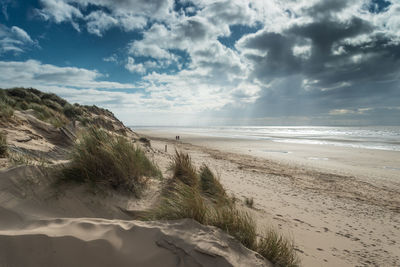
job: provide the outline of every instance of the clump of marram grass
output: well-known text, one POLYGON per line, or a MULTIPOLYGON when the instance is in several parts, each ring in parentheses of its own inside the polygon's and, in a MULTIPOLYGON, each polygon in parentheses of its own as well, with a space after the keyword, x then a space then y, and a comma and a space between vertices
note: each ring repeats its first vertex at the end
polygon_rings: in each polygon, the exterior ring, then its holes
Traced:
POLYGON ((160 205, 156 209, 151 212, 150 219, 165 219, 170 220, 174 219, 191 218, 203 224, 208 224, 209 210, 207 206, 205 201, 197 189, 186 184, 180 181, 175 181, 172 188, 168 188, 164 193, 161 200, 160 205))
MULTIPOLYGON (((32 104, 28 104, 27 109, 32 109, 34 112, 36 118, 43 121, 47 122, 58 128, 64 126, 68 121, 64 114, 61 113, 56 111, 49 107, 43 104, 31 103, 32 104)), ((54 101, 53 105, 59 105, 55 102, 54 101)), ((50 103, 51 100, 46 101, 50 103)))
POLYGON ((282 266, 293 267, 300 266, 300 261, 296 254, 294 251, 295 246, 293 240, 287 238, 282 235, 276 230, 272 228, 265 229, 257 243, 256 249, 255 250, 263 256, 278 266, 282 266))
POLYGON ((200 175, 199 173, 200 179, 201 191, 207 196, 214 199, 219 200, 226 200, 227 198, 226 192, 219 180, 215 176, 212 172, 207 165, 203 165, 200 169, 200 175))
POLYGON ((235 206, 231 205, 232 206, 215 207, 213 212, 211 220, 209 224, 217 227, 221 229, 234 237, 239 241, 246 247, 253 250, 256 246, 256 224, 254 220, 249 213, 237 209, 235 206))
POLYGON ((0 100, 0 120, 9 120, 13 115, 14 114, 14 110, 11 106, 1 99, 0 100))
POLYGON ((171 169, 173 173, 173 177, 174 181, 176 179, 180 181, 189 186, 197 187, 199 182, 199 179, 196 170, 191 161, 191 159, 189 155, 182 152, 174 151, 176 152, 174 156, 172 164, 170 165, 170 169, 171 169))
POLYGON ((254 200, 251 196, 250 198, 246 197, 245 198, 245 205, 250 208, 253 208, 254 206, 254 200))
POLYGON ((135 146, 125 138, 120 136, 114 136, 102 130, 91 127, 83 134, 74 147, 71 154, 71 162, 61 170, 61 175, 62 181, 73 181, 81 183, 90 183, 96 186, 109 186, 115 189, 133 192, 138 198, 146 185, 149 177, 161 177, 161 173, 157 166, 149 160, 141 149, 135 146))
POLYGON ((257 252, 273 263, 279 266, 299 266, 299 261, 293 246, 293 242, 289 241, 273 230, 262 233, 260 237, 257 236, 257 226, 254 219, 250 213, 241 210, 237 208, 234 201, 227 195, 225 190, 216 177, 206 165, 201 166, 199 176, 188 155, 181 152, 177 152, 171 165, 173 172, 173 179, 169 181, 162 195, 159 206, 149 212, 146 219, 174 219, 191 218, 205 225, 209 225, 217 227, 234 237, 246 247, 257 252), (220 200, 215 201, 217 196, 220 200))
POLYGON ((6 135, 1 132, 0 133, 0 158, 2 157, 6 157, 8 153, 7 144, 6 135))

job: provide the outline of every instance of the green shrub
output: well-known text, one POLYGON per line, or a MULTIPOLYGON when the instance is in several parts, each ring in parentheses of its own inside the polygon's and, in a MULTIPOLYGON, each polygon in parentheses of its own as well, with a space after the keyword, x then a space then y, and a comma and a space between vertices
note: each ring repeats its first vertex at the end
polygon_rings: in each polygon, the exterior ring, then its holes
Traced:
POLYGON ((280 234, 275 229, 270 228, 265 230, 262 234, 255 250, 260 254, 271 261, 273 263, 278 266, 282 266, 293 267, 300 266, 300 261, 294 249, 294 244, 293 240, 286 238, 280 234))
POLYGON ((174 151, 176 152, 172 163, 169 168, 173 171, 173 179, 178 180, 189 186, 197 186, 199 181, 198 175, 197 175, 195 167, 192 164, 191 159, 189 155, 182 152, 174 151))
POLYGON ((0 157, 5 157, 7 154, 7 143, 5 133, 4 135, 1 131, 0 133, 0 157))
POLYGON ((113 188, 132 192, 139 196, 146 184, 148 177, 161 177, 161 173, 158 168, 145 156, 144 152, 122 137, 113 136, 102 130, 90 128, 78 141, 74 147, 71 156, 71 162, 62 171, 62 179, 65 181, 72 181, 84 183, 91 183, 97 186, 110 186, 113 188))

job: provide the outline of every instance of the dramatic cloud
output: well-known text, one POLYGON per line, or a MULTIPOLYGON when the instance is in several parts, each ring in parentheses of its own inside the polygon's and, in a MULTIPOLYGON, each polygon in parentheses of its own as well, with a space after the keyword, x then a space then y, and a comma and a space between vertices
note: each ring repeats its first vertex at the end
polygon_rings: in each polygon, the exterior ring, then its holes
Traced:
MULTIPOLYGON (((90 46, 103 65, 96 59, 92 61, 101 66, 103 72, 74 67, 58 67, 32 60, 21 62, 12 61, 7 68, 4 61, 4 71, 3 87, 19 81, 27 86, 42 85, 48 88, 64 88, 63 95, 69 87, 76 95, 80 89, 102 99, 100 89, 107 98, 103 104, 118 110, 122 116, 135 104, 146 110, 148 117, 165 113, 172 114, 184 113, 192 119, 196 117, 220 118, 229 121, 236 119, 249 123, 270 123, 279 124, 283 121, 294 123, 367 123, 369 117, 371 123, 380 122, 377 118, 383 114, 387 117, 384 122, 390 124, 399 123, 400 81, 400 7, 399 1, 377 0, 348 1, 344 0, 270 0, 266 1, 238 0, 202 0, 196 1, 178 0, 39 0, 40 5, 32 9, 38 18, 66 27, 74 26, 77 40, 90 46), (119 79, 132 82, 132 84, 114 82, 119 79), (17 71, 23 67, 29 71, 22 74, 17 71), (97 40, 101 47, 92 41, 97 40)), ((0 54, 20 53, 38 43, 23 30, 11 24, 0 28, 0 54)), ((87 67, 90 61, 76 60, 87 67)), ((78 53, 92 53, 90 48, 78 53)), ((69 62, 69 58, 57 62, 69 62)), ((79 55, 70 57, 80 59, 79 55)))

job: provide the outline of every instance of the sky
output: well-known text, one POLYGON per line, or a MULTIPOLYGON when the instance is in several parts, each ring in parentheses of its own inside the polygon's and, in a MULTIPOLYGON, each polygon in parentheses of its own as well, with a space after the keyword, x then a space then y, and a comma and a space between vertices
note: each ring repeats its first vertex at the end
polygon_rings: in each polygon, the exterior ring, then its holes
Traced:
POLYGON ((229 0, 225 1, 209 0, 0 0, 0 88, 29 87, 58 94, 71 102, 108 108, 127 125, 201 126, 214 125, 400 125, 400 0, 229 0))

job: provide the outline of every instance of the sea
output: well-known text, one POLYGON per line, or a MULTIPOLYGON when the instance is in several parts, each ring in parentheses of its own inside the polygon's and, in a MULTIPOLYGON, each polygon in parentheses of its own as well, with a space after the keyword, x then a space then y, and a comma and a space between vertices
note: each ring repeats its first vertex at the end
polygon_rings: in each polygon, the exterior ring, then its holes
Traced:
POLYGON ((172 132, 181 135, 186 133, 194 135, 254 140, 268 140, 274 142, 325 145, 330 145, 346 147, 373 149, 396 151, 400 151, 400 126, 375 126, 353 127, 339 127, 317 126, 224 126, 202 127, 158 127, 143 126, 139 127, 130 127, 135 130, 146 129, 151 130, 172 132))

